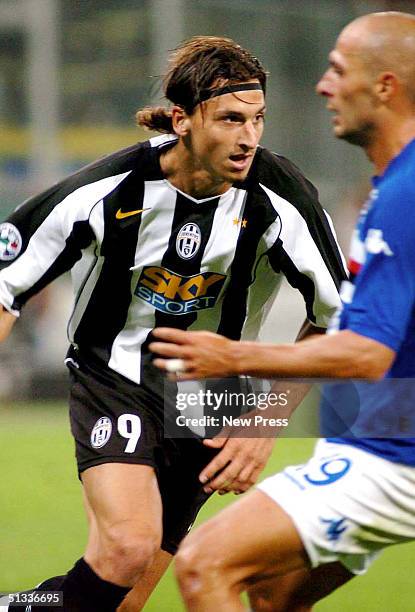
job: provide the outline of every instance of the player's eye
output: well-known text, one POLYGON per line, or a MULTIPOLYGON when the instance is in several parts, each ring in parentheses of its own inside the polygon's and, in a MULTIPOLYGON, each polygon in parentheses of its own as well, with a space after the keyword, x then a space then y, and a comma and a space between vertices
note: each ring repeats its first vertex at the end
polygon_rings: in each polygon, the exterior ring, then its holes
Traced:
POLYGON ((341 76, 344 74, 344 70, 339 65, 335 64, 331 64, 329 70, 329 72, 331 72, 336 75, 341 76))
POLYGON ((241 118, 239 115, 235 114, 228 114, 223 117, 222 120, 226 122, 235 123, 241 122, 241 118))

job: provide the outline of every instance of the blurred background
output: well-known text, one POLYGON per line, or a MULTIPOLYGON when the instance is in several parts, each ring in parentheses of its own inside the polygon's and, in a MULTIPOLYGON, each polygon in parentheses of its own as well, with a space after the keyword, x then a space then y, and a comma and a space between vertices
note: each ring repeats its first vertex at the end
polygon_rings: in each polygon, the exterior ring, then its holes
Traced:
MULTIPOLYGON (((345 0, 0 0, 0 216, 1 220, 23 200, 90 161, 149 136, 134 126, 134 115, 138 107, 162 101, 160 78, 164 71, 167 52, 184 39, 197 34, 230 36, 257 55, 270 73, 268 92, 268 111, 263 145, 290 158, 319 188, 323 205, 333 216, 343 248, 347 251, 348 237, 358 209, 365 197, 369 185, 370 167, 361 151, 336 140, 331 133, 329 114, 314 92, 314 86, 326 66, 328 53, 340 29, 353 18, 368 12, 391 9, 415 12, 415 1, 345 0)), ((71 292, 66 278, 59 280, 26 307, 11 341, 0 347, 0 397, 61 396, 65 386, 62 361, 66 350, 66 321, 71 308, 71 292)), ((279 303, 264 330, 262 338, 280 340, 293 339, 304 312, 301 300, 285 288, 279 303)))

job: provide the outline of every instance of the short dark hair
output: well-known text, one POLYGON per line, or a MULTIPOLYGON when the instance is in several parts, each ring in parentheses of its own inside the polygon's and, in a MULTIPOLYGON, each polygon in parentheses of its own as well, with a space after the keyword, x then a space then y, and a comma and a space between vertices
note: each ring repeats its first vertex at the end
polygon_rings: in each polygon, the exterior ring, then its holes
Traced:
MULTIPOLYGON (((209 36, 195 36, 179 45, 169 56, 168 70, 163 80, 163 89, 165 96, 172 104, 181 106, 190 116, 199 102, 204 98, 207 91, 214 88, 258 79, 265 95, 267 74, 258 59, 245 49, 229 38, 209 36)), ((173 133, 171 113, 167 107, 146 107, 138 111, 136 115, 137 123, 145 128, 165 133, 173 133)))

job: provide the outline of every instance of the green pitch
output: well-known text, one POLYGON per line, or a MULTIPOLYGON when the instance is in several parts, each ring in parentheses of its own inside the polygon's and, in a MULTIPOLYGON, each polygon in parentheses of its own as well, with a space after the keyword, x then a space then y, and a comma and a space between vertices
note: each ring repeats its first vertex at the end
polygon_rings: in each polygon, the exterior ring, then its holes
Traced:
MULTIPOLYGON (((29 588, 49 576, 65 573, 75 559, 81 557, 86 536, 86 525, 82 509, 82 495, 75 468, 73 443, 69 433, 65 405, 6 405, 0 406, 0 461, 1 467, 0 540, 0 593, 29 588)), ((412 574, 415 544, 391 548, 383 554, 366 576, 354 580, 315 608, 319 612, 330 612, 334 610, 376 612, 383 610, 390 612, 411 612, 414 608, 415 587, 412 574)), ((302 462, 312 450, 313 441, 308 439, 285 439, 278 442, 266 473, 272 473, 285 464, 302 462)), ((183 608, 171 572, 162 581, 146 608, 147 612, 181 612, 183 608)), ((222 497, 214 496, 201 512, 199 519, 201 522, 236 498, 228 496, 222 497)))

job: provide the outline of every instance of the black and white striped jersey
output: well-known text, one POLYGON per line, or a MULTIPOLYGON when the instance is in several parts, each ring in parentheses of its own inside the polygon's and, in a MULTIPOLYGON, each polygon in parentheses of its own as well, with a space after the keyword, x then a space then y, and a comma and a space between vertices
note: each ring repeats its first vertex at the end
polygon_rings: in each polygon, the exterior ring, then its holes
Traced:
POLYGON ((303 294, 309 321, 324 327, 339 303, 337 288, 345 275, 342 261, 329 220, 319 203, 316 190, 288 160, 259 147, 247 179, 242 183, 235 184, 224 194, 199 200, 182 193, 164 178, 159 161, 162 148, 174 146, 175 136, 159 136, 111 155, 90 165, 20 206, 0 228, 0 257, 3 267, 0 273, 0 302, 16 316, 28 299, 65 271, 71 270, 74 293, 74 307, 68 326, 69 341, 84 354, 136 383, 144 383, 149 362, 148 337, 154 326, 170 326, 183 329, 215 331, 234 339, 255 339, 264 317, 277 293, 283 276, 303 294))

